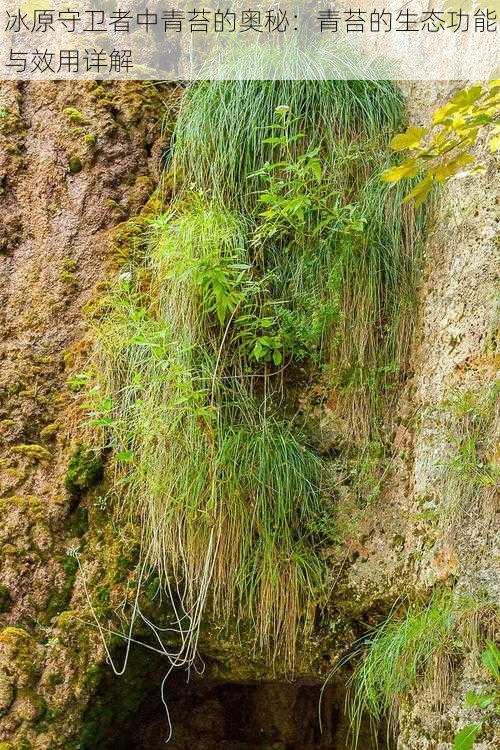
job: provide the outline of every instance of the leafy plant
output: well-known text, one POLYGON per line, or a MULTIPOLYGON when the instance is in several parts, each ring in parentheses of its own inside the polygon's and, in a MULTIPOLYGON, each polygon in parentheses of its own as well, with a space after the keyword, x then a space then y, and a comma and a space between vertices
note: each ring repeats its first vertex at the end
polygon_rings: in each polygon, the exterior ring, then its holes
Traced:
POLYGON ((455 737, 453 743, 453 750, 471 750, 478 735, 481 729, 481 724, 476 722, 467 725, 460 730, 455 737))
POLYGON ((392 149, 398 152, 409 151, 409 157, 399 165, 386 169, 381 176, 384 180, 392 183, 410 179, 418 176, 419 180, 405 198, 405 201, 414 201, 417 206, 425 200, 436 183, 442 183, 459 173, 470 171, 478 171, 481 167, 471 167, 476 161, 470 150, 476 143, 481 134, 487 129, 489 150, 494 153, 500 149, 500 126, 498 122, 500 115, 500 81, 495 80, 482 84, 476 84, 460 91, 434 113, 431 126, 427 127, 410 126, 405 132, 395 136, 391 142, 392 149))

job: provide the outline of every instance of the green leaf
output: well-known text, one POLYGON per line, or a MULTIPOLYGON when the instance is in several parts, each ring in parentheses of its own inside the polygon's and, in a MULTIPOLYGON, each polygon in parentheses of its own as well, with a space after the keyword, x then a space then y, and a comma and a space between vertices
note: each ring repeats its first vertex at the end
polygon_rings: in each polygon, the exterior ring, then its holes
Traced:
POLYGON ((287 142, 287 138, 284 136, 270 136, 272 137, 265 138, 262 142, 266 144, 273 145, 285 145, 287 142))
POLYGON ((466 726, 458 732, 454 739, 453 746, 452 745, 453 750, 471 750, 478 734, 481 728, 481 724, 477 723, 473 723, 466 726))
POLYGON ((390 147, 395 151, 399 151, 416 148, 420 145, 422 137, 426 134, 426 129, 422 127, 411 126, 404 132, 393 137, 390 143, 390 147))
POLYGON ((319 160, 314 159, 308 164, 309 168, 318 182, 322 179, 322 168, 320 163, 319 160))
POLYGON ((400 165, 386 169, 381 176, 382 180, 388 182, 397 182, 403 179, 408 179, 413 177, 417 174, 419 167, 416 161, 412 159, 404 162, 400 165))
POLYGON ((253 351, 252 353, 256 360, 260 360, 265 354, 265 349, 260 340, 257 340, 254 345, 253 351))
POLYGON ((495 700, 495 696, 492 694, 480 694, 469 691, 466 695, 466 701, 467 705, 477 707, 484 709, 488 708, 495 700))
POLYGON ((277 366, 278 366, 282 363, 283 359, 282 353, 279 349, 275 349, 273 352, 273 363, 277 366))
POLYGON ((488 640, 486 649, 482 652, 481 659, 482 663, 496 681, 500 681, 500 651, 494 642, 488 640))
POLYGON ((116 453, 115 457, 117 461, 127 463, 131 462, 133 460, 134 456, 133 452, 129 450, 126 450, 116 453))

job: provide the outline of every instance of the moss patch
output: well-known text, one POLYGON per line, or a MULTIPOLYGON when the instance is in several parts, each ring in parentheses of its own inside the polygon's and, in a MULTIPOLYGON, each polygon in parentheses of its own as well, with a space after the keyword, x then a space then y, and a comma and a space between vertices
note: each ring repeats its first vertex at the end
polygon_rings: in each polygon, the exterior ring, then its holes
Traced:
POLYGON ((82 125, 86 123, 85 117, 81 111, 74 107, 66 107, 63 111, 66 116, 72 124, 77 125, 82 125))
POLYGON ((82 162, 80 158, 76 156, 69 157, 68 165, 68 169, 72 174, 76 174, 82 171, 83 167, 82 162))
POLYGON ((97 484, 102 479, 103 473, 103 463, 100 455, 93 450, 81 445, 77 447, 69 462, 64 482, 66 488, 70 494, 77 495, 86 491, 97 484))
POLYGON ((12 601, 9 589, 4 584, 0 584, 0 614, 8 611, 12 605, 12 601))
POLYGON ((37 461, 47 461, 51 459, 51 454, 49 450, 45 447, 39 444, 20 444, 15 447, 14 451, 30 459, 37 461))

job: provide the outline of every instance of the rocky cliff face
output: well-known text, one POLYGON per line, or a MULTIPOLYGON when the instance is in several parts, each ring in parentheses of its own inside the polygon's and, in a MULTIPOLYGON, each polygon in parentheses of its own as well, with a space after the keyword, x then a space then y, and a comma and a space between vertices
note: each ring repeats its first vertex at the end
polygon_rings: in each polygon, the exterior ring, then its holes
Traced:
MULTIPOLYGON (((2 231, 0 242, 1 305, 0 432, 1 505, 0 666, 0 750, 106 747, 99 733, 110 724, 125 724, 154 680, 161 681, 162 667, 156 658, 134 661, 112 705, 105 699, 110 672, 87 598, 108 628, 120 632, 130 608, 140 532, 132 524, 118 529, 104 500, 106 483, 105 457, 92 451, 81 428, 83 371, 88 354, 88 326, 103 287, 123 257, 138 247, 146 216, 168 198, 165 188, 158 194, 162 153, 168 146, 168 127, 160 128, 164 112, 174 113, 178 94, 173 88, 143 84, 1 83, 0 88, 0 156, 2 231)), ((463 417, 449 403, 455 391, 464 389, 479 394, 490 387, 495 371, 493 303, 496 284, 494 174, 491 166, 487 172, 451 182, 434 210, 425 250, 417 328, 411 361, 411 374, 400 397, 393 455, 384 493, 349 532, 332 576, 336 584, 328 640, 320 637, 305 650, 298 664, 299 684, 320 684, 338 652, 360 633, 359 622, 372 623, 385 616, 398 596, 415 597, 441 581, 467 593, 495 589, 495 573, 491 553, 494 522, 491 488, 472 493, 451 516, 444 512, 451 483, 445 468, 463 417)), ((441 703, 426 689, 401 706, 398 748, 412 750, 449 749, 455 729, 476 718, 478 709, 463 708, 466 691, 483 683, 484 673, 473 659, 452 666, 449 693, 441 703)), ((245 684, 274 676, 263 661, 211 626, 202 636, 210 679, 245 684)), ((446 95, 446 87, 414 87, 408 100, 413 117, 424 119, 446 95)), ((478 748, 493 748, 496 740, 488 727, 478 748)), ((335 684, 328 705, 340 705, 342 688, 335 684)), ((110 640, 117 661, 124 656, 119 637, 110 640)), ((340 748, 345 740, 345 729, 327 736, 340 748)), ((212 712, 223 700, 205 687, 212 712)), ((263 714, 262 702, 252 693, 253 716, 263 714)), ((300 742, 282 731, 275 742, 300 742)), ((293 695, 297 711, 302 710, 298 693, 293 695)))

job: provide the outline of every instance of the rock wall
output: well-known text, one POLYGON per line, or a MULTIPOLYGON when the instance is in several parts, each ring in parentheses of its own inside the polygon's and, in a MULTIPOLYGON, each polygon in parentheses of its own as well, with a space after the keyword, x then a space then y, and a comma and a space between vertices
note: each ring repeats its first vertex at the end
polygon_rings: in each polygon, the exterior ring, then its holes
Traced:
POLYGON ((68 626, 66 638, 61 637, 61 614, 69 608, 78 564, 66 551, 79 545, 88 528, 89 509, 80 504, 82 486, 99 472, 93 456, 86 462, 74 443, 75 397, 67 379, 85 363, 87 307, 99 284, 113 271, 121 244, 111 230, 130 215, 138 213, 158 184, 162 144, 161 125, 165 101, 172 96, 170 89, 139 84, 9 83, 0 83, 0 157, 2 234, 0 263, 1 327, 0 351, 1 573, 0 690, 0 739, 10 748, 69 748, 95 677, 94 666, 102 660, 102 650, 92 630, 79 638, 76 626, 68 626), (73 484, 64 481, 72 458, 73 484))

